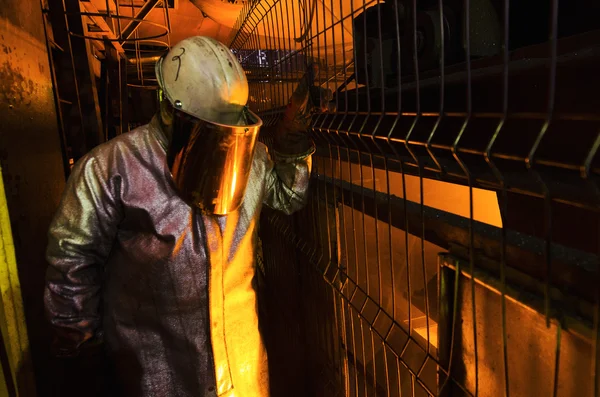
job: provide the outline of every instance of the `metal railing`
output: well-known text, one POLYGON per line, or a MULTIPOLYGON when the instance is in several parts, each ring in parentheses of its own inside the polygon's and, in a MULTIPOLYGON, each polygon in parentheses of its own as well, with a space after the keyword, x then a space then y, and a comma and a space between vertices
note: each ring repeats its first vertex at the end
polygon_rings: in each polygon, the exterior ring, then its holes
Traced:
POLYGON ((314 116, 311 133, 318 146, 314 159, 311 199, 303 213, 288 217, 265 209, 261 229, 266 333, 272 371, 273 395, 348 396, 600 396, 599 357, 600 320, 598 148, 600 144, 599 82, 594 73, 600 65, 600 25, 589 16, 600 9, 589 1, 561 2, 553 0, 523 4, 501 0, 430 1, 306 0, 263 0, 246 4, 229 43, 249 74, 251 106, 263 116, 266 126, 276 122, 309 61, 321 66, 315 84, 333 91, 336 111, 314 116))

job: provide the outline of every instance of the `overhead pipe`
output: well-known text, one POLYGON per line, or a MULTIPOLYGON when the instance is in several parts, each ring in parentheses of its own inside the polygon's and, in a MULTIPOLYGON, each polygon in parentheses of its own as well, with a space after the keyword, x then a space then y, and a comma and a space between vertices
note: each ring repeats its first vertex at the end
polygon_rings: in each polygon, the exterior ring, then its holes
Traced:
POLYGON ((147 0, 143 6, 134 18, 125 28, 121 33, 120 39, 120 43, 123 44, 127 41, 139 26, 140 24, 155 7, 157 5, 159 0, 147 0))
POLYGON ((159 60, 161 56, 156 55, 158 56, 150 56, 129 58, 127 59, 127 63, 133 65, 142 64, 142 65, 155 63, 159 60))
POLYGON ((236 2, 221 0, 191 0, 191 3, 199 9, 205 15, 217 23, 229 28, 233 28, 247 0, 244 0, 236 2))

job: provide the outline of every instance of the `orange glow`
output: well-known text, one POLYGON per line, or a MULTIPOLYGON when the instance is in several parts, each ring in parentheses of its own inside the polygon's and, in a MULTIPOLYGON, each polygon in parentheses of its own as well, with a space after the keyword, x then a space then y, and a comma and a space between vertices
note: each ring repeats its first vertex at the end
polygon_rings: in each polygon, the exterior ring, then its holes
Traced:
POLYGON ((231 199, 233 200, 235 192, 236 192, 237 172, 237 171, 234 167, 232 178, 231 187, 231 193, 230 191, 231 199))
MULTIPOLYGON (((438 325, 432 320, 430 320, 429 333, 429 342, 433 347, 437 348, 438 346, 438 336, 437 338, 438 330, 438 325)), ((414 328, 414 331, 424 339, 428 340, 427 327, 420 327, 418 328, 414 328)))
MULTIPOLYGON (((423 205, 451 213, 470 219, 470 205, 469 188, 466 186, 423 178, 423 205)), ((363 184, 365 188, 371 189, 387 194, 388 182, 385 170, 373 169, 369 166, 360 167, 356 164, 350 164, 342 161, 340 177, 340 170, 336 169, 333 176, 358 185, 363 184)), ((473 188, 473 218, 477 221, 498 227, 503 227, 497 197, 495 191, 473 188)), ((417 203, 421 203, 420 184, 420 177, 405 174, 404 178, 406 186, 406 199, 417 203)), ((403 179, 401 174, 396 172, 389 172, 389 194, 404 199, 403 179)), ((318 168, 328 175, 332 175, 330 161, 321 161, 318 168)))

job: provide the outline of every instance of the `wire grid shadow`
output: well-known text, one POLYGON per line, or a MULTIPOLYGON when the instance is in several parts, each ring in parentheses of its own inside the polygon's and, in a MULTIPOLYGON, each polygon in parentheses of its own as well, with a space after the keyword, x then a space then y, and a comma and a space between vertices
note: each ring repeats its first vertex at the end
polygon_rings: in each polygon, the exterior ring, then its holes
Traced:
POLYGON ((266 143, 309 63, 320 66, 314 84, 329 91, 329 111, 314 114, 310 133, 316 143, 310 201, 302 212, 288 217, 265 209, 261 223, 264 318, 272 371, 273 395, 350 396, 599 396, 600 321, 598 148, 600 144, 600 80, 595 77, 600 64, 600 4, 591 1, 429 0, 263 0, 246 2, 229 43, 245 68, 250 87, 249 105, 266 122, 262 138, 266 143))

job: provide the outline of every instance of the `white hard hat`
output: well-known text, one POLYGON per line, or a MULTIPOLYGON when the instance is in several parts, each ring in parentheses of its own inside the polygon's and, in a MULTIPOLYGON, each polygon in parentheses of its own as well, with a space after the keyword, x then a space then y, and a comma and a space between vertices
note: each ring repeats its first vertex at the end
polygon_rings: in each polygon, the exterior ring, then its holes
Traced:
POLYGON ((158 82, 165 96, 175 108, 202 120, 222 124, 237 124, 248 99, 248 84, 244 71, 234 54, 223 44, 211 38, 202 36, 196 36, 184 39, 171 48, 167 55, 161 58, 157 63, 155 69, 158 82))

